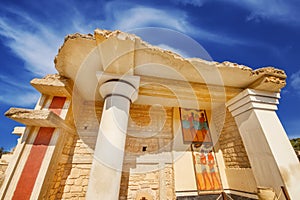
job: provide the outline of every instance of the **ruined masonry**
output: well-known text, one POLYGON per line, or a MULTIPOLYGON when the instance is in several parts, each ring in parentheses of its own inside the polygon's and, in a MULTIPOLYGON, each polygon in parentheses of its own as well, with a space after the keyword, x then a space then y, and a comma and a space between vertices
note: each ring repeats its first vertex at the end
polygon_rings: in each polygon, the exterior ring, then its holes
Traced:
POLYGON ((284 71, 270 67, 253 70, 248 67, 228 62, 219 63, 202 60, 197 58, 185 59, 176 54, 150 45, 134 35, 116 31, 109 31, 96 29, 93 35, 72 34, 67 36, 55 59, 56 74, 34 79, 30 83, 41 95, 34 109, 10 108, 4 115, 27 126, 16 127, 13 133, 21 136, 12 155, 4 155, 0 162, 0 199, 51 199, 100 199, 161 200, 172 199, 184 200, 193 199, 263 199, 298 200, 300 193, 300 165, 276 112, 281 90, 286 84, 284 71))

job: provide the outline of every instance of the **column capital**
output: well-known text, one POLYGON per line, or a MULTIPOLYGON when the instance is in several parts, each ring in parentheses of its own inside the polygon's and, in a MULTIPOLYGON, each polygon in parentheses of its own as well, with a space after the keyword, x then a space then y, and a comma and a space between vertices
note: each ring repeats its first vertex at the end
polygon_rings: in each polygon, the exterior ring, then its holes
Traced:
POLYGON ((240 93, 236 96, 229 100, 226 104, 226 105, 233 116, 236 116, 249 110, 256 109, 265 110, 269 110, 273 111, 277 110, 277 106, 279 103, 278 99, 280 99, 280 93, 278 93, 263 91, 251 89, 245 89, 240 93))
POLYGON ((101 95, 104 99, 111 96, 121 96, 133 102, 138 98, 138 92, 140 81, 140 77, 138 76, 126 75, 121 75, 103 72, 104 71, 97 71, 96 74, 100 88, 99 90, 101 95))

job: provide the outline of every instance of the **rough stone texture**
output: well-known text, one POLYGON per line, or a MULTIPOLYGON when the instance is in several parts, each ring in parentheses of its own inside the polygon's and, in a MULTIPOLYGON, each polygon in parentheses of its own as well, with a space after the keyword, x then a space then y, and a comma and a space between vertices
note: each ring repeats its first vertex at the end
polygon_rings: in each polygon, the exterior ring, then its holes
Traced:
POLYGON ((35 78, 32 80, 31 80, 30 84, 41 93, 53 96, 64 96, 71 97, 73 88, 73 84, 72 80, 65 77, 61 76, 58 74, 49 74, 42 78, 35 78))
POLYGON ((175 199, 173 165, 171 164, 163 164, 161 167, 160 163, 164 163, 165 161, 159 159, 161 158, 160 153, 164 153, 171 152, 172 141, 173 137, 172 132, 172 121, 173 109, 169 107, 163 107, 143 105, 136 105, 132 104, 130 111, 130 119, 128 127, 128 134, 126 142, 124 163, 120 193, 120 199, 135 199, 141 197, 147 197, 147 195, 153 199, 175 199), (151 166, 157 169, 156 170, 143 172, 138 172, 138 169, 142 169, 151 166), (138 161, 138 159, 143 158, 143 156, 151 156, 150 160, 138 161), (149 162, 145 166, 145 162, 149 162))
MULTIPOLYGON (((135 199, 138 197, 145 197, 148 195, 155 199, 175 199, 173 165, 169 163, 164 163, 163 167, 160 166, 161 161, 157 160, 151 161, 148 164, 156 166, 157 170, 144 173, 140 173, 135 170, 145 164, 137 161, 137 160, 145 155, 151 155, 156 156, 162 153, 171 152, 172 148, 173 132, 172 128, 173 126, 173 108, 166 107, 132 104, 130 110, 130 117, 128 127, 128 134, 126 142, 124 164, 124 171, 122 175, 120 194, 120 199, 135 199), (142 150, 146 147, 145 151, 142 150)), ((102 112, 103 102, 99 101, 95 102, 89 101, 79 101, 79 105, 74 112, 78 114, 75 116, 75 123, 79 136, 71 136, 65 145, 50 188, 45 199, 85 199, 90 170, 92 162, 92 155, 95 145, 101 116, 102 112)), ((226 112, 226 120, 220 138, 220 146, 223 151, 225 162, 227 168, 249 168, 250 166, 243 144, 240 137, 234 120, 229 112, 226 112)))
MULTIPOLYGON (((157 106, 140 105, 132 104, 130 110, 130 117, 128 127, 128 132, 126 148, 126 154, 131 153, 143 154, 146 152, 142 152, 142 147, 146 145, 147 147, 147 152, 155 152, 167 150, 168 151, 170 150, 171 142, 173 137, 172 134, 172 108, 168 107, 164 108, 157 106)), ((79 136, 83 143, 89 147, 89 148, 94 149, 98 132, 103 105, 103 102, 98 101, 96 102, 88 101, 84 101, 78 104, 79 108, 74 112, 75 124, 79 136)))
POLYGON ((75 125, 77 129, 78 134, 83 143, 85 143, 90 149, 94 149, 95 148, 96 140, 98 135, 98 131, 100 122, 101 114, 102 116, 103 102, 101 101, 94 102, 92 101, 83 101, 76 104, 74 104, 76 109, 77 109, 74 113, 75 125))
POLYGON ((152 172, 135 174, 131 174, 129 178, 128 190, 128 194, 127 199, 134 200, 135 200, 138 193, 141 192, 148 193, 151 197, 152 195, 152 199, 159 199, 159 171, 156 171, 152 172))
POLYGON ((59 162, 53 179, 51 184, 50 185, 50 189, 48 194, 46 195, 51 199, 61 199, 65 185, 66 179, 71 169, 71 165, 70 163, 72 159, 74 148, 73 149, 74 141, 75 143, 74 137, 70 137, 67 141, 63 149, 62 154, 60 158, 60 162, 59 162))
POLYGON ((98 71, 105 71, 118 74, 123 74, 125 69, 125 73, 130 71, 133 75, 146 76, 150 76, 156 78, 162 78, 168 80, 184 80, 191 82, 237 88, 248 88, 279 92, 285 85, 286 74, 282 71, 271 67, 267 67, 254 70, 246 66, 226 61, 222 63, 206 61, 198 58, 184 58, 172 52, 148 44, 137 36, 119 31, 110 31, 96 29, 93 35, 88 35, 74 34, 67 37, 56 58, 56 68, 60 74, 74 81, 81 94, 85 94, 86 100, 94 100, 95 96, 94 87, 96 90, 97 80, 94 74, 98 71), (93 67, 82 70, 82 67, 87 64, 93 67), (147 67, 138 67, 151 63, 151 69, 147 67), (255 83, 263 81, 259 88, 255 83), (215 81, 218 76, 220 76, 219 82, 215 81), (171 71, 176 72, 179 76, 174 75, 171 71), (115 51, 110 51, 112 45, 115 51), (168 69, 164 68, 165 65, 168 69))
POLYGON ((7 169, 8 165, 14 157, 13 156, 14 149, 11 151, 13 152, 2 154, 2 157, 0 154, 0 189, 4 181, 6 169, 7 169))
POLYGON ((56 171, 52 184, 49 194, 49 199, 85 199, 85 195, 86 193, 89 176, 91 165, 91 163, 82 163, 77 161, 73 159, 75 155, 79 155, 83 157, 91 157, 91 152, 87 150, 87 148, 80 139, 76 138, 70 138, 64 148, 63 151, 62 160, 59 164, 56 171), (63 158, 65 156, 67 156, 67 160, 63 158))
POLYGON ((123 195, 121 189, 120 199, 128 199, 130 200, 141 199, 144 197, 148 199, 147 196, 151 199, 169 199, 167 200, 175 199, 174 186, 174 179, 173 168, 172 164, 169 164, 164 167, 158 170, 150 172, 144 173, 131 173, 129 177, 128 186, 127 196, 123 195))
POLYGON ((47 199, 85 199, 85 196, 87 188, 92 160, 93 153, 92 148, 94 148, 98 132, 99 122, 102 111, 103 103, 101 102, 90 102, 84 101, 77 99, 77 106, 74 111, 75 113, 74 117, 76 121, 74 123, 77 129, 79 136, 75 136, 71 137, 67 140, 67 144, 64 146, 63 153, 55 174, 54 178, 52 182, 50 191, 47 199))
POLYGON ((147 145, 147 153, 155 152, 170 151, 170 145, 173 138, 172 129, 172 108, 168 107, 153 106, 145 105, 138 105, 132 104, 130 110, 130 117, 127 131, 128 135, 126 143, 126 153, 127 155, 131 153, 136 154, 143 154, 146 152, 142 152, 142 147, 147 145))
POLYGON ((0 187, 1 187, 5 177, 5 172, 7 168, 8 164, 5 160, 1 160, 0 158, 0 187))
MULTIPOLYGON (((242 88, 250 88, 279 92, 285 84, 286 75, 283 71, 270 67, 253 70, 246 66, 228 62, 219 63, 206 61, 198 58, 186 59, 172 52, 148 44, 134 35, 116 31, 96 30, 94 34, 83 35, 78 33, 67 36, 55 59, 55 66, 60 75, 50 75, 40 79, 35 79, 30 83, 42 93, 52 95, 72 96, 73 103, 79 103, 74 108, 74 123, 79 136, 70 135, 64 148, 48 192, 44 199, 84 199, 87 187, 92 160, 93 151, 95 147, 103 104, 102 99, 94 97, 99 95, 96 91, 98 83, 94 75, 96 71, 105 71, 118 74, 130 72, 134 75, 139 75, 142 81, 147 77, 151 77, 154 83, 158 84, 154 79, 160 79, 161 83, 157 85, 151 84, 141 86, 140 96, 145 96, 143 104, 153 97, 157 97, 158 101, 165 102, 171 99, 189 100, 191 96, 183 83, 188 83, 200 102, 210 102, 217 99, 222 103, 229 99, 222 98, 223 94, 228 98, 235 96, 242 88), (77 95, 69 85, 69 81, 77 84, 78 94, 82 94, 87 101, 80 100, 76 102, 77 95), (223 82, 216 82, 212 75, 215 69, 223 82), (178 76, 163 70, 161 66, 166 66, 181 76, 178 76), (139 67, 150 63, 152 67, 139 68, 139 67), (89 66, 86 70, 82 70, 84 62, 89 66), (176 87, 174 91, 170 90, 169 84, 176 87), (209 81, 205 73, 209 74, 213 78, 209 81), (213 92, 208 91, 207 83, 213 92), (226 95, 222 92, 225 86, 226 95), (115 51, 110 51, 113 46, 115 51), (156 64, 157 70, 153 70, 156 64)), ((121 184, 120 199, 135 199, 144 195, 153 199, 175 199, 173 165, 162 159, 160 155, 171 152, 173 136, 172 123, 173 104, 168 107, 138 105, 132 104, 130 111, 130 117, 125 150, 124 167, 121 184), (157 169, 141 173, 141 168, 150 167, 157 169)), ((221 132, 219 142, 224 157, 226 169, 243 169, 251 167, 242 141, 233 117, 227 112, 224 127, 218 126, 221 132)), ((49 124, 51 112, 20 110, 12 109, 6 115, 11 118, 20 119, 28 125, 43 126, 49 124)), ((0 176, 6 170, 0 165, 0 176)), ((58 120, 52 123, 57 124, 58 120)))
POLYGON ((226 114, 226 116, 224 126, 220 136, 219 141, 220 147, 223 153, 225 164, 227 168, 251 168, 250 164, 245 148, 238 130, 238 128, 230 112, 227 109, 226 114))
POLYGON ((52 111, 46 110, 35 110, 20 108, 10 108, 5 114, 6 117, 12 118, 16 118, 33 119, 48 119, 51 112, 52 111))
MULTIPOLYGON (((88 179, 91 166, 91 160, 92 154, 88 147, 84 144, 77 134, 65 134, 63 139, 65 143, 60 143, 63 147, 61 154, 57 157, 58 161, 56 165, 56 170, 54 171, 54 175, 48 188, 46 193, 44 194, 43 199, 85 199, 85 191, 86 193, 88 179), (88 159, 90 162, 84 162, 84 160, 88 159), (85 159, 76 159, 78 158, 83 158, 85 159)), ((74 110, 71 106, 66 118, 66 122, 75 126, 76 124, 74 121, 73 111, 78 112, 85 109, 83 106, 79 106, 80 110, 74 110)), ((74 100, 75 98, 71 99, 74 100)))
POLYGON ((65 122, 63 119, 53 112, 49 110, 35 110, 19 108, 10 108, 5 114, 5 116, 10 118, 16 121, 29 126, 48 127, 57 127, 62 128, 71 133, 74 133, 74 127, 71 125, 65 122))
MULTIPOLYGON (((131 186, 131 180, 145 191, 155 194, 155 197, 160 195, 159 190, 162 181, 165 185, 167 199, 174 199, 174 191, 173 168, 171 163, 160 171, 151 172, 142 174, 129 172, 130 167, 135 168, 136 159, 141 155, 150 154, 155 154, 161 152, 168 152, 171 150, 172 132, 172 108, 165 108, 154 106, 136 105, 132 104, 130 111, 130 118, 128 128, 128 135, 126 143, 126 150, 124 162, 124 171, 122 177, 121 189, 120 194, 120 199, 126 199, 128 194, 132 197, 141 194, 131 186), (142 150, 145 145, 147 149, 144 153, 142 150), (145 183, 142 176, 147 177, 145 183), (164 177, 161 182, 160 177, 164 177), (136 180, 142 181, 137 182, 136 180)), ((65 146, 64 151, 69 157, 66 163, 60 163, 55 176, 51 189, 51 199, 84 199, 88 181, 90 169, 92 162, 92 150, 95 146, 101 116, 102 112, 103 102, 80 101, 80 106, 76 111, 79 115, 75 116, 75 124, 80 138, 75 138, 73 144, 65 146)))

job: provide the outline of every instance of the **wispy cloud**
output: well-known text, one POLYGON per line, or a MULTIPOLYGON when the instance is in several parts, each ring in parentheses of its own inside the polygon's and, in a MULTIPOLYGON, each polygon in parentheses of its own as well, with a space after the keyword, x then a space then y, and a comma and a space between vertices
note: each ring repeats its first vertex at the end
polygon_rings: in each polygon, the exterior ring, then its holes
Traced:
POLYGON ((190 5, 198 7, 204 6, 202 5, 208 1, 209 0, 172 0, 173 2, 177 4, 190 5))
MULTIPOLYGON (((25 62, 24 66, 18 66, 21 72, 24 68, 36 76, 43 76, 48 73, 56 73, 53 61, 59 47, 62 44, 64 36, 70 33, 77 32, 87 33, 93 31, 97 26, 109 29, 116 29, 127 30, 144 27, 160 27, 169 28, 184 33, 188 34, 200 41, 209 41, 221 44, 230 45, 248 45, 249 41, 222 33, 217 34, 204 28, 198 27, 190 22, 189 14, 185 11, 175 8, 141 6, 138 4, 128 2, 124 3, 118 0, 105 3, 98 11, 104 13, 101 20, 91 16, 86 17, 87 13, 74 5, 73 7, 65 3, 61 3, 60 7, 65 8, 63 19, 56 19, 58 23, 52 24, 47 24, 43 22, 38 18, 19 8, 12 7, 1 8, 0 21, 0 35, 5 38, 1 41, 18 57, 25 62)), ((248 0, 243 4, 236 0, 228 0, 232 3, 235 3, 253 10, 258 7, 266 7, 266 4, 262 4, 257 1, 253 1, 248 0)), ((173 1, 187 5, 201 6, 208 1, 204 0, 183 1, 175 0, 173 1)), ((8 94, 12 94, 7 90, 2 90, 0 101, 6 101, 8 94)), ((185 54, 177 49, 171 49, 180 54, 185 54)), ((272 13, 275 13, 277 7, 274 7, 272 13)))
POLYGON ((14 87, 3 91, 1 88, 0 92, 6 92, 4 93, 0 96, 0 100, 2 104, 5 104, 9 106, 11 105, 15 106, 24 107, 33 107, 33 106, 37 101, 40 95, 35 91, 31 91, 29 90, 27 91, 21 90, 18 88, 14 87))
POLYGON ((300 96, 300 70, 295 73, 291 75, 291 81, 290 83, 293 89, 295 89, 300 96))
POLYGON ((112 29, 118 29, 126 31, 137 28, 155 26, 169 28, 174 29, 183 33, 188 32, 191 28, 191 24, 187 20, 187 16, 185 12, 176 9, 172 10, 172 12, 167 9, 161 9, 157 8, 140 6, 136 4, 127 4, 127 7, 123 7, 123 3, 118 1, 113 1, 115 2, 108 3, 106 9, 106 14, 111 17, 105 22, 106 24, 110 23, 112 29), (111 7, 117 7, 117 9, 111 9, 111 7))
POLYGON ((287 1, 281 0, 248 0, 243 1, 235 0, 230 0, 231 2, 236 4, 249 10, 252 13, 248 16, 247 20, 252 20, 269 19, 273 21, 286 22, 295 22, 299 23, 300 21, 300 15, 298 10, 297 7, 299 8, 299 3, 296 2, 298 1, 285 0, 287 1))
MULTIPOLYGON (((80 11, 76 7, 72 7, 65 11, 67 16, 67 23, 64 20, 60 21, 63 28, 52 27, 39 21, 39 19, 31 17, 29 14, 17 8, 6 8, 5 11, 16 16, 13 18, 9 18, 4 15, 0 15, 0 34, 8 39, 3 41, 17 56, 25 62, 25 68, 34 74, 41 76, 50 73, 55 73, 53 61, 59 47, 62 43, 65 35, 74 32, 78 32, 87 33, 93 31, 94 27, 101 26, 110 29, 120 29, 124 31, 137 28, 155 26, 168 28, 179 31, 183 33, 187 33, 201 40, 209 40, 213 42, 230 45, 241 44, 246 44, 243 40, 226 36, 226 34, 216 34, 201 28, 195 26, 189 22, 188 13, 181 10, 175 9, 170 10, 163 8, 144 7, 134 3, 124 3, 120 1, 107 2, 103 7, 103 11, 107 17, 101 20, 84 18, 85 14, 80 11)), ((190 3, 200 6, 205 0, 198 1, 196 0, 190 3)), ((68 7, 64 4, 60 6, 68 7)), ((184 3, 185 1, 180 1, 184 3)))
POLYGON ((238 0, 209 0, 211 1, 205 0, 170 0, 176 4, 191 5, 197 7, 202 7, 205 3, 218 2, 237 5, 249 11, 250 13, 245 20, 250 21, 254 21, 259 22, 262 20, 269 20, 277 22, 288 23, 292 23, 290 22, 296 23, 298 26, 300 22, 300 15, 299 10, 300 6, 300 2, 296 0, 242 0, 244 1, 238 0))
POLYGON ((37 101, 39 96, 38 92, 33 89, 28 82, 28 84, 21 84, 15 78, 6 76, 0 75, 0 81, 1 79, 0 86, 1 84, 0 91, 0 101, 2 104, 18 106, 26 107, 30 107, 34 105, 37 101))
MULTIPOLYGON (((200 27, 193 25, 189 20, 188 14, 184 11, 174 8, 168 8, 170 9, 155 7, 157 8, 140 6, 136 4, 132 3, 125 4, 119 1, 108 2, 105 8, 105 15, 108 16, 107 19, 102 21, 105 26, 110 25, 109 29, 110 28, 115 29, 119 29, 125 31, 129 31, 137 28, 148 27, 158 27, 169 28, 184 33, 201 40, 208 40, 216 43, 230 45, 241 45, 249 43, 235 37, 231 37, 225 34, 217 34, 200 27)), ((196 3, 197 1, 193 2, 196 3)))
POLYGON ((38 18, 32 18, 28 13, 17 8, 5 8, 5 15, 0 15, 0 34, 7 39, 1 41, 7 46, 21 59, 25 62, 25 68, 34 74, 41 76, 50 73, 55 73, 54 63, 53 61, 58 49, 63 42, 64 36, 71 33, 76 32, 86 33, 92 31, 95 27, 92 28, 94 21, 88 22, 76 8, 74 8, 66 12, 72 11, 69 18, 67 18, 67 23, 64 18, 60 21, 61 25, 60 29, 50 25, 42 23, 38 18), (6 17, 7 14, 15 16, 13 17, 6 17))
MULTIPOLYGON (((53 60, 58 51, 58 49, 63 42, 65 34, 66 35, 73 32, 89 32, 91 23, 87 22, 76 9, 72 9, 72 15, 69 13, 72 17, 68 18, 68 23, 62 20, 60 22, 63 28, 57 29, 54 25, 52 26, 41 22, 39 18, 35 17, 24 11, 18 8, 4 7, 6 8, 1 8, 2 13, 0 15, 0 34, 2 37, 1 42, 6 46, 20 59, 24 62, 24 65, 12 66, 23 75, 5 73, 7 76, 1 75, 0 80, 0 102, 7 105, 24 106, 32 106, 36 101, 39 95, 29 84, 28 79, 15 80, 14 76, 21 76, 40 77, 50 73, 56 73, 53 60), (30 73, 25 73, 26 70, 30 73), (21 82, 25 80, 27 82, 21 82)), ((95 28, 94 26, 91 30, 95 28)))
POLYGON ((187 52, 183 51, 182 49, 174 48, 168 45, 164 44, 161 44, 157 45, 157 46, 165 50, 168 50, 178 54, 182 56, 183 57, 187 58, 190 57, 187 52))
MULTIPOLYGON (((59 38, 53 33, 41 24, 35 23, 32 19, 28 18, 22 18, 26 21, 22 24, 19 24, 14 20, 8 18, 0 17, 0 34, 7 38, 4 42, 18 57, 25 61, 25 65, 26 69, 37 75, 42 75, 48 73, 53 73, 54 71, 53 59, 57 51, 57 48, 61 39, 59 38), (28 31, 31 29, 32 31, 28 31)), ((25 12, 23 15, 26 16, 25 12)))
POLYGON ((59 38, 52 30, 36 20, 31 18, 28 14, 17 9, 11 9, 7 8, 6 13, 13 15, 15 18, 10 18, 0 14, 0 34, 2 37, 2 43, 8 47, 18 58, 24 61, 24 66, 12 66, 22 74, 8 74, 0 76, 0 102, 3 104, 18 106, 32 107, 37 100, 39 96, 38 92, 33 89, 29 84, 21 81, 28 80, 28 78, 17 80, 15 77, 28 75, 33 76, 43 76, 49 73, 55 73, 53 61, 60 43, 63 41, 63 38, 59 38), (24 72, 29 70, 29 74, 24 72))

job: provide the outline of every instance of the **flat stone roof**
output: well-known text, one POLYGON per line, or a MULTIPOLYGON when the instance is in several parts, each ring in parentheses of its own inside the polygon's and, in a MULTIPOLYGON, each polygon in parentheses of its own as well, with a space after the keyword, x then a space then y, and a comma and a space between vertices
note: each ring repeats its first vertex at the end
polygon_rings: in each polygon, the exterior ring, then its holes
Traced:
POLYGON ((145 76, 155 78, 160 78, 181 81, 233 88, 245 89, 248 88, 274 92, 279 92, 286 85, 286 75, 284 71, 273 67, 265 67, 254 70, 246 66, 226 61, 221 63, 206 61, 199 58, 184 58, 177 54, 146 43, 140 38, 132 34, 126 33, 119 31, 111 31, 96 29, 94 34, 72 34, 67 36, 55 59, 55 66, 61 76, 71 79, 82 94, 87 99, 94 99, 97 85, 96 71, 103 71, 118 74, 124 74, 145 76))

